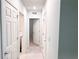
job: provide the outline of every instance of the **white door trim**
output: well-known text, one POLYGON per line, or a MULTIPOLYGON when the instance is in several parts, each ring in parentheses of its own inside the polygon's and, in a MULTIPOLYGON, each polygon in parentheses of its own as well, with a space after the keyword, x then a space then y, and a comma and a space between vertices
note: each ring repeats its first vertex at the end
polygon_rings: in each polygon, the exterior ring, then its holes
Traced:
POLYGON ((2 3, 1 5, 1 0, 0 1, 0 59, 4 59, 2 57, 2 18, 1 11, 1 7, 2 3))
POLYGON ((4 57, 4 52, 3 52, 5 45, 3 44, 5 40, 6 36, 5 35, 5 29, 4 31, 5 27, 4 25, 5 23, 4 24, 5 16, 5 11, 4 13, 5 9, 5 0, 1 0, 1 14, 2 20, 1 18, 2 22, 1 20, 2 26, 2 42, 1 40, 2 44, 2 59, 4 59, 3 55, 4 57))

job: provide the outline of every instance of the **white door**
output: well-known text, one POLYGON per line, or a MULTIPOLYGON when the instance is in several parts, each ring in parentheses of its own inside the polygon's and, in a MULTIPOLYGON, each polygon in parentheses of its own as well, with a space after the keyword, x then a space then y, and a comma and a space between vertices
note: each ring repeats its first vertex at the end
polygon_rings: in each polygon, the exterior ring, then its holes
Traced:
POLYGON ((5 28, 6 32, 6 44, 5 42, 6 46, 5 51, 4 50, 4 55, 5 59, 17 59, 18 58, 17 55, 18 57, 17 50, 18 47, 17 42, 18 42, 17 35, 17 29, 18 31, 17 22, 18 21, 17 14, 18 14, 16 9, 9 3, 6 1, 5 4, 6 4, 5 7, 5 13, 6 13, 5 17, 6 29, 5 28))
POLYGON ((44 16, 42 22, 42 37, 43 49, 43 53, 44 59, 46 59, 45 56, 46 58, 46 53, 47 41, 47 24, 46 17, 46 13, 44 13, 44 16))
POLYGON ((35 44, 40 45, 40 20, 33 20, 33 39, 35 44))

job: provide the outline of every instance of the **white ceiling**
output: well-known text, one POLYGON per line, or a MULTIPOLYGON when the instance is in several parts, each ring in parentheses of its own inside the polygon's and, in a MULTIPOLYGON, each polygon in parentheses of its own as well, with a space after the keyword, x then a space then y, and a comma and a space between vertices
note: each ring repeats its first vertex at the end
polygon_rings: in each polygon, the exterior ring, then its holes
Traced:
POLYGON ((46 2, 46 0, 22 0, 22 1, 28 10, 34 10, 33 6, 34 7, 35 5, 36 9, 37 10, 41 10, 45 4, 46 2))

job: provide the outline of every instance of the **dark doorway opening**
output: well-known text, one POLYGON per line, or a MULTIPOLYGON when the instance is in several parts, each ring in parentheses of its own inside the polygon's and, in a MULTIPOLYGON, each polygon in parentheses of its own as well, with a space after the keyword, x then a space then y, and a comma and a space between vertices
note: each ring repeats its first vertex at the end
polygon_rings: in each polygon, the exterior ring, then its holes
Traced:
POLYGON ((29 44, 32 44, 30 43, 34 44, 34 27, 33 29, 35 22, 39 20, 39 18, 30 18, 29 21, 29 31, 30 29, 29 33, 30 31, 29 36, 29 44))

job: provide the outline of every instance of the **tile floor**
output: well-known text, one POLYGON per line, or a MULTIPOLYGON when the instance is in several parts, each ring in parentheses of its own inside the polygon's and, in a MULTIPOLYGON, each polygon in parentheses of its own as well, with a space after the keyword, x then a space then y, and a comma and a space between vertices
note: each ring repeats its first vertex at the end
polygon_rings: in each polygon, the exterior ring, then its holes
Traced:
POLYGON ((20 59, 43 59, 42 51, 41 51, 40 47, 37 46, 33 44, 32 43, 28 49, 27 48, 27 53, 26 54, 22 54, 20 55, 20 59))

